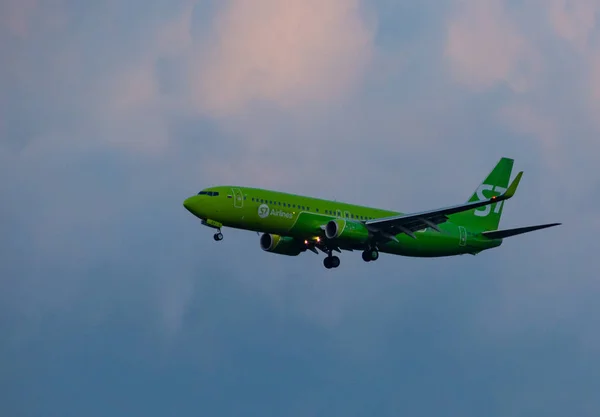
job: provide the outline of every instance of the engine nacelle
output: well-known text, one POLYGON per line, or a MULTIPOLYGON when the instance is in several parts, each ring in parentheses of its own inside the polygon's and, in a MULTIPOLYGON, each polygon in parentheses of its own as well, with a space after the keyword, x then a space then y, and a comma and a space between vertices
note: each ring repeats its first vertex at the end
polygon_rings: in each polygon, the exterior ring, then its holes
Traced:
POLYGON ((325 227, 325 234, 328 239, 336 239, 343 240, 348 242, 361 244, 367 242, 370 236, 369 231, 365 225, 361 223, 340 219, 336 219, 328 222, 325 227))
POLYGON ((260 246, 262 250, 273 253, 291 256, 297 256, 306 249, 298 241, 291 237, 284 237, 272 234, 264 233, 260 238, 260 246))

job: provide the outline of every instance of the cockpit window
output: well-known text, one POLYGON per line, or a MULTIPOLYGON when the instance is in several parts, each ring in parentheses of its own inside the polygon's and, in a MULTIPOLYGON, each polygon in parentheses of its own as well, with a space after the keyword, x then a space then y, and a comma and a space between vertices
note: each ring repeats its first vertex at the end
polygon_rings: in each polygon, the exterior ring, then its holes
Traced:
POLYGON ((200 195, 207 195, 212 197, 213 196, 218 196, 219 194, 219 192, 213 191, 201 191, 197 194, 200 195))
POLYGON ((197 194, 200 195, 205 195, 208 193, 205 191, 201 191, 197 194))

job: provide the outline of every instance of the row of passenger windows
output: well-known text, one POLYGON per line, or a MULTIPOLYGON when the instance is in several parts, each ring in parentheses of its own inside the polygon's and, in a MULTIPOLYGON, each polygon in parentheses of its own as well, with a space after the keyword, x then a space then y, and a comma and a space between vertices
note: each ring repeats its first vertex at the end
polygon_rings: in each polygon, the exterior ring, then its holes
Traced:
MULTIPOLYGON (((311 208, 307 206, 293 204, 284 202, 269 200, 254 198, 252 198, 252 202, 267 204, 275 206, 285 207, 292 208, 297 208, 304 211, 311 211, 311 208)), ((345 217, 353 219, 362 220, 369 220, 374 219, 373 217, 363 216, 351 213, 339 211, 325 210, 324 209, 323 213, 328 215, 341 217, 345 217)), ((315 208, 315 212, 318 213, 320 212, 319 208, 315 208)))
POLYGON ((217 196, 219 195, 219 192, 213 191, 201 191, 197 194, 200 195, 217 196))

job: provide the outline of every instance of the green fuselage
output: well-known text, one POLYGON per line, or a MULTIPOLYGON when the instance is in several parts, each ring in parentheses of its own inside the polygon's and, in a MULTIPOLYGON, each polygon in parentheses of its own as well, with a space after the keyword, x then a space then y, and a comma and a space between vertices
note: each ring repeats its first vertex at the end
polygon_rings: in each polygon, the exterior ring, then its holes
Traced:
MULTIPOLYGON (((285 193, 254 188, 227 186, 206 188, 200 193, 185 200, 184 206, 207 225, 219 229, 223 226, 295 238, 300 242, 323 238, 323 226, 333 219, 344 219, 351 222, 360 222, 402 214, 402 213, 285 193)), ((417 257, 437 257, 464 254, 473 254, 498 246, 502 243, 502 239, 490 239, 481 234, 482 230, 469 226, 468 222, 454 222, 451 215, 449 221, 439 225, 440 232, 429 228, 414 232, 414 238, 403 233, 396 235, 397 241, 389 240, 378 245, 379 251, 392 254, 417 257)), ((365 248, 350 242, 336 242, 340 248, 351 250, 365 248)))

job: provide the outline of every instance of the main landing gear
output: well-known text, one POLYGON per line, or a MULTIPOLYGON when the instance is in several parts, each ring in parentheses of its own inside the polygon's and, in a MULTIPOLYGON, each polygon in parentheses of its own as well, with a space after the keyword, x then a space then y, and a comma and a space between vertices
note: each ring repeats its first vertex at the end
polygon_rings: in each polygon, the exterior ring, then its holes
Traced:
POLYGON ((223 233, 222 235, 221 231, 217 231, 219 232, 215 233, 213 237, 215 241, 219 241, 223 240, 223 233))
POLYGON ((362 259, 366 262, 374 261, 378 259, 379 255, 379 254, 378 250, 373 248, 374 249, 368 249, 362 252, 362 259))
POLYGON ((323 263, 325 267, 325 268, 330 269, 339 267, 340 263, 340 259, 336 256, 332 256, 331 253, 325 258, 324 259, 323 263))
MULTIPOLYGON (((339 257, 333 256, 330 251, 328 255, 325 259, 324 257, 323 263, 326 269, 330 269, 339 267, 340 263, 339 257)), ((379 257, 379 252, 376 247, 371 249, 368 249, 362 252, 362 258, 365 262, 376 261, 379 257)))

